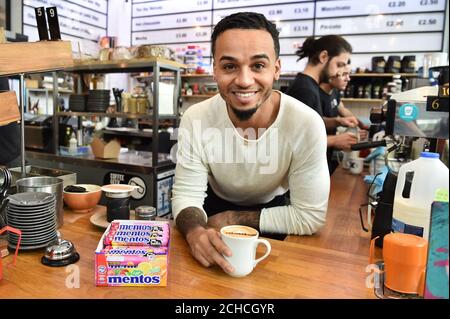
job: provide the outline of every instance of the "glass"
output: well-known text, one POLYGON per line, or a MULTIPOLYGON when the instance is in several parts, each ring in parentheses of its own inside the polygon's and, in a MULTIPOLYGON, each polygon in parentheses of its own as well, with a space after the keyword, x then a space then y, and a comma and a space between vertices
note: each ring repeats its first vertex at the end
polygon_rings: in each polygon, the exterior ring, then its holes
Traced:
MULTIPOLYGON (((4 0, 0 0, 0 28, 6 28, 6 18, 7 20, 6 13, 6 1, 4 0)), ((0 41, 1 43, 1 38, 0 41)))
POLYGON ((151 206, 140 206, 135 209, 136 219, 141 220, 155 220, 156 214, 156 208, 151 206))

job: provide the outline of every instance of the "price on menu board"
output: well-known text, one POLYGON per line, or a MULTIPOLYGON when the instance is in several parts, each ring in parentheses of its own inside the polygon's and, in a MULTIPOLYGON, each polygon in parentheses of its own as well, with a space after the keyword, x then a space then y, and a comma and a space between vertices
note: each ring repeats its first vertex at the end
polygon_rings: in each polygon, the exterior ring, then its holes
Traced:
POLYGON ((404 25, 404 21, 400 19, 396 19, 398 20, 387 20, 386 22, 386 26, 389 27, 399 27, 404 25))
POLYGON ((298 14, 302 13, 306 13, 309 12, 309 8, 308 7, 305 7, 301 8, 296 8, 294 9, 294 13, 298 14))
POLYGON ((185 33, 176 33, 176 38, 178 39, 182 39, 187 37, 187 34, 185 33))
POLYGON ((199 31, 195 33, 195 37, 205 37, 209 34, 205 31, 199 31))
POLYGON ((178 23, 186 23, 187 22, 187 18, 177 18, 176 21, 178 23))
POLYGON ((418 22, 419 25, 436 25, 437 23, 437 19, 420 19, 418 22))
POLYGON ((282 11, 284 10, 278 9, 274 10, 269 10, 268 14, 272 16, 275 15, 280 15, 284 12, 282 11))
POLYGON ((304 31, 308 31, 309 29, 307 25, 297 25, 293 27, 294 32, 304 31))
POLYGON ((406 5, 406 1, 391 1, 388 3, 388 7, 390 8, 405 7, 406 5))
POLYGON ((421 0, 420 3, 421 6, 433 5, 437 5, 439 2, 439 0, 421 0))
POLYGON ((204 22, 208 21, 208 17, 206 16, 199 16, 201 17, 196 17, 196 22, 204 22))

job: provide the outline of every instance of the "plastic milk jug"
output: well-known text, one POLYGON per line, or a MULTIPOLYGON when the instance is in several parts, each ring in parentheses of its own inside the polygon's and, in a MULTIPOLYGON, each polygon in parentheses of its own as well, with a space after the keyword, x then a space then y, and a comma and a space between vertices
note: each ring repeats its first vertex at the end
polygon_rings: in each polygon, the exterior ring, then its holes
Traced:
POLYGON ((437 190, 449 189, 449 169, 440 161, 438 153, 422 152, 419 158, 401 166, 398 173, 398 177, 396 185, 393 210, 392 231, 397 232, 413 234, 424 238, 428 240, 431 209, 431 205, 434 200, 437 190))

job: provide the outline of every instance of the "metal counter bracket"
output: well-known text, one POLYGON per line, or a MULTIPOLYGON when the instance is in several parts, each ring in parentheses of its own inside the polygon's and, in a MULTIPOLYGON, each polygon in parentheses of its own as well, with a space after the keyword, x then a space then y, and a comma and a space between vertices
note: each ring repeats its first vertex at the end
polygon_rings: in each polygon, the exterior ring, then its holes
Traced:
POLYGON ((21 124, 21 173, 22 177, 26 177, 26 173, 25 162, 26 164, 25 155, 26 157, 25 148, 25 121, 24 117, 25 99, 25 81, 24 79, 25 75, 24 73, 20 73, 19 91, 20 99, 21 124))

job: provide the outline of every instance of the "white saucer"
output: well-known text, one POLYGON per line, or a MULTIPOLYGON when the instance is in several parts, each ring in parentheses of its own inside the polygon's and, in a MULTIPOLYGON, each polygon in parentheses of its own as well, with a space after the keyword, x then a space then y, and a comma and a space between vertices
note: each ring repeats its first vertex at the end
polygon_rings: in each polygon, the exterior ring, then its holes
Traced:
MULTIPOLYGON (((107 221, 106 210, 102 210, 94 214, 90 217, 90 222, 94 225, 101 228, 106 229, 109 225, 110 223, 107 221)), ((134 210, 130 210, 130 220, 134 220, 135 218, 135 214, 134 210)))

